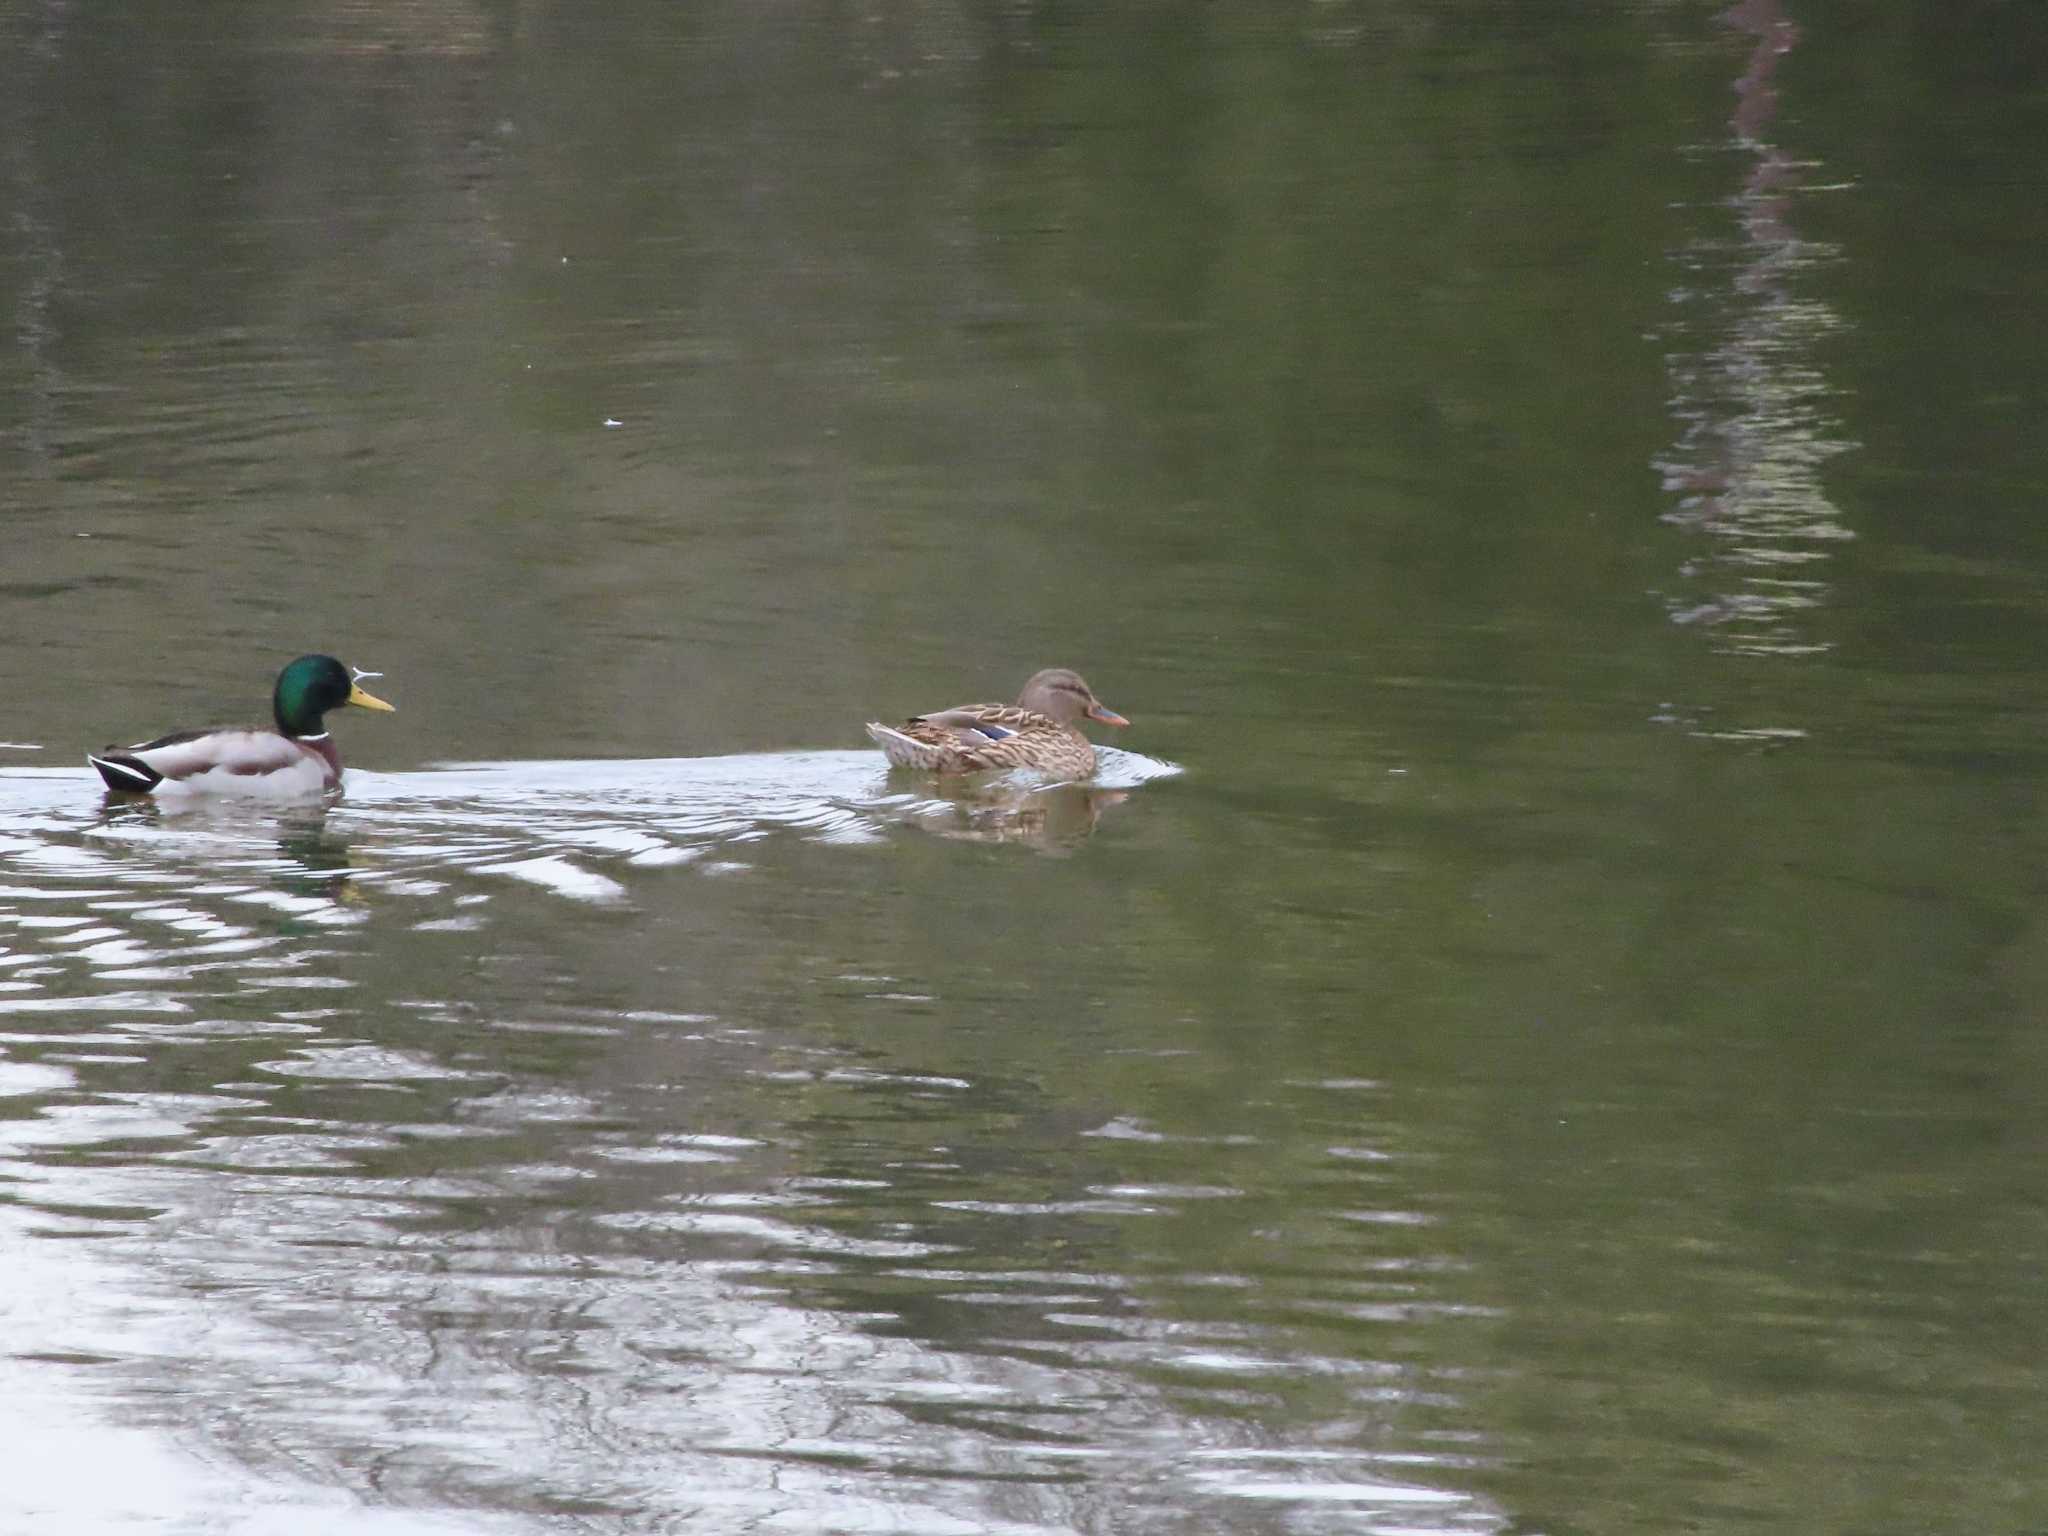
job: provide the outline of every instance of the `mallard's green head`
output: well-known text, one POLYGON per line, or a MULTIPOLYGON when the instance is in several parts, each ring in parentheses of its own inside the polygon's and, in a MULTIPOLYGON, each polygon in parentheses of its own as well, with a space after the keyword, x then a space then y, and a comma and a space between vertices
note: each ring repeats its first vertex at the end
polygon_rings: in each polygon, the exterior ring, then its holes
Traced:
POLYGON ((323 718, 327 711, 347 704, 382 711, 392 711, 394 706, 366 692, 359 681, 379 674, 353 671, 331 656, 313 653, 294 660, 279 674, 272 703, 278 730, 290 737, 312 737, 324 733, 323 718))

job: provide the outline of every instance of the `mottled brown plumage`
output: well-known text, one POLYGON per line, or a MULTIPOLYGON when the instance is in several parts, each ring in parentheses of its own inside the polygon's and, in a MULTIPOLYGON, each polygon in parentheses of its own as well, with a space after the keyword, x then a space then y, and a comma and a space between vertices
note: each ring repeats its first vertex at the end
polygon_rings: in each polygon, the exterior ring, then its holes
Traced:
POLYGON ((865 728, 894 766, 944 774, 1029 769, 1057 779, 1080 779, 1092 775, 1096 766, 1096 751, 1077 725, 1083 717, 1119 727, 1129 722, 1099 702, 1083 678, 1067 668, 1041 670, 1027 682, 1015 705, 971 704, 913 717, 896 728, 870 721, 865 728))

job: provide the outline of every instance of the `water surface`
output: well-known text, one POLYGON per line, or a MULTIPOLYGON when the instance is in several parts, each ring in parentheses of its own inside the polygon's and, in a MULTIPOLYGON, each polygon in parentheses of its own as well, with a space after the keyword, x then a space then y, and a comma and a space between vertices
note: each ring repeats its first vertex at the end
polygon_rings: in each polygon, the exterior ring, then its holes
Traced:
POLYGON ((79 1532, 1513 1532, 2029 1530, 2043 1507, 2048 937, 2041 915, 2044 650, 2043 23, 2029 7, 1407 4, 1134 10, 348 4, 125 9, 0 4, 0 1245, 0 1525, 79 1532), (105 801, 84 749, 261 710, 278 664, 310 647, 383 671, 399 714, 336 719, 350 783, 332 807, 165 810, 105 801), (1045 664, 1075 665, 1133 723, 1093 786, 964 796, 888 775, 860 723, 1014 690, 1045 664))

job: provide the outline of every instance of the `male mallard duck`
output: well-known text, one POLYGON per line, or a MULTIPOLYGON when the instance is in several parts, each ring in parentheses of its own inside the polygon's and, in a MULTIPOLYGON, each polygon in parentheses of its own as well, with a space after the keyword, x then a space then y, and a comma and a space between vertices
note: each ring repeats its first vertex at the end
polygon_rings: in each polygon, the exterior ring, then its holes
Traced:
POLYGON ((314 654, 295 659, 279 673, 273 697, 275 729, 221 728, 176 732, 135 746, 106 748, 87 757, 110 790, 137 794, 176 791, 206 794, 246 794, 301 798, 334 789, 341 783, 342 763, 322 720, 327 711, 347 704, 387 712, 395 707, 362 689, 361 680, 381 675, 352 670, 331 656, 314 654))
POLYGON ((1079 674, 1061 667, 1039 671, 1025 684, 1016 705, 970 704, 912 718, 897 728, 870 721, 865 728, 892 765, 946 774, 1029 768, 1062 779, 1086 778, 1096 770, 1096 750, 1075 723, 1084 717, 1118 727, 1130 723, 1102 704, 1079 674))

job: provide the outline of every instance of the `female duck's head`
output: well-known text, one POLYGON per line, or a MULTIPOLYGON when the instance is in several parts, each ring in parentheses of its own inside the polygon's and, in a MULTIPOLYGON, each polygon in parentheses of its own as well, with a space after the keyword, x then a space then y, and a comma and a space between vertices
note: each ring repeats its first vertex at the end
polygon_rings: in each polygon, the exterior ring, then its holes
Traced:
POLYGON ((381 674, 353 670, 330 655, 314 654, 300 657, 286 666, 278 676, 273 701, 274 716, 280 733, 293 738, 310 738, 324 735, 323 717, 329 710, 346 705, 391 712, 395 707, 362 689, 361 681, 381 674))
POLYGON ((1027 681, 1018 700, 1020 707, 1037 712, 1070 727, 1083 718, 1114 726, 1127 726, 1129 720, 1100 703, 1082 676, 1068 668, 1049 668, 1040 671, 1027 681))

